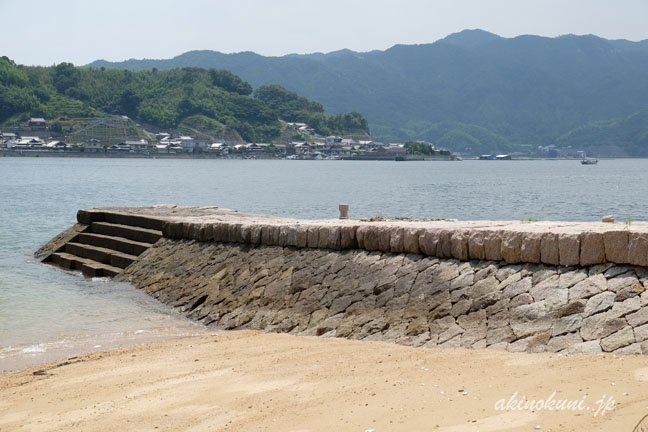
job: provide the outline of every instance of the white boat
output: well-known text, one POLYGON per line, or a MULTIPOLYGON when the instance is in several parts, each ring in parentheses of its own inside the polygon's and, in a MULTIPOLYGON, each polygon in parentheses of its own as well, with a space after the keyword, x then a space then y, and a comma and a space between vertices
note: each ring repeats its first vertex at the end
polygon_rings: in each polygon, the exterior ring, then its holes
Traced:
POLYGON ((582 154, 581 164, 586 165, 594 165, 598 163, 598 159, 596 159, 588 158, 584 152, 582 154))

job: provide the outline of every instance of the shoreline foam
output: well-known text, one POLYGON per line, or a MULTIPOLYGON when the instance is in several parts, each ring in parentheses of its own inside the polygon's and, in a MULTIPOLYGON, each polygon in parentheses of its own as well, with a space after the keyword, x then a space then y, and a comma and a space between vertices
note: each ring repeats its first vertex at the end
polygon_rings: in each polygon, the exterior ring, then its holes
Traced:
POLYGON ((102 351, 135 346, 175 339, 213 334, 215 330, 188 321, 187 324, 170 327, 166 327, 110 333, 69 337, 59 340, 19 346, 11 346, 0 349, 0 374, 4 374, 18 371, 81 355, 102 351))

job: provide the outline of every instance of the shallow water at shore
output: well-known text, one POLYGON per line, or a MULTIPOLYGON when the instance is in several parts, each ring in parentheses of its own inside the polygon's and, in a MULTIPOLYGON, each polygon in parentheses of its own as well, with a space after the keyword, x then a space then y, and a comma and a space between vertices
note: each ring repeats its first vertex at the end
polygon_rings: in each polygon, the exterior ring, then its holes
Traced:
POLYGON ((3 360, 25 351, 53 350, 61 341, 76 341, 86 349, 103 344, 91 342, 116 335, 125 340, 159 332, 160 336, 190 332, 191 324, 176 313, 128 285, 101 279, 86 279, 78 275, 40 264, 32 255, 37 248, 74 223, 77 209, 111 205, 145 205, 167 203, 186 205, 215 205, 247 212, 306 218, 328 218, 337 216, 337 205, 342 202, 349 203, 351 217, 364 217, 378 215, 480 219, 599 220, 602 215, 615 214, 618 220, 646 220, 645 206, 648 160, 604 160, 595 166, 581 166, 578 161, 355 162, 347 161, 213 160, 2 158, 0 162, 0 325, 0 371, 3 360))
POLYGON ((38 365, 76 356, 85 353, 115 349, 134 345, 138 345, 179 338, 199 336, 210 334, 215 334, 216 331, 191 322, 172 322, 169 327, 157 327, 146 329, 108 333, 103 329, 85 336, 74 335, 66 336, 60 336, 58 340, 30 345, 0 349, 0 373, 16 371, 38 365))

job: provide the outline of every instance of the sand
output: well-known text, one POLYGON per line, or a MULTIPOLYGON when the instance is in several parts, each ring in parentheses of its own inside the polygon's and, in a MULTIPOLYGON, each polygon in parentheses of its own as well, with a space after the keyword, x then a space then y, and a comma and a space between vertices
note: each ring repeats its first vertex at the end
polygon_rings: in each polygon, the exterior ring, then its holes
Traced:
POLYGON ((260 333, 249 331, 233 331, 87 354, 17 372, 0 375, 0 430, 51 431, 67 430, 92 431, 220 431, 475 431, 534 430, 549 431, 580 430, 631 431, 648 411, 648 359, 644 356, 617 357, 612 355, 570 356, 459 349, 429 350, 384 343, 260 333), (555 391, 554 400, 580 401, 584 410, 498 410, 495 405, 502 399, 508 401, 517 391, 517 399, 546 399, 555 391), (615 402, 615 408, 593 415, 600 405, 610 407, 610 396, 615 402))

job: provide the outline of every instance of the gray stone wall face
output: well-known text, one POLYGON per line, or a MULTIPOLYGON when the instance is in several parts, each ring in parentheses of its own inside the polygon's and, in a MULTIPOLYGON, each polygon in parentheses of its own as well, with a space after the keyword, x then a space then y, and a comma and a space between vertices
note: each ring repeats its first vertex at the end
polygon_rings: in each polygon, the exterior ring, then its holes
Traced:
MULTIPOLYGON (((643 267, 607 263, 581 267, 569 267, 538 263, 510 264, 499 261, 501 257, 492 254, 494 240, 485 236, 478 239, 458 237, 446 242, 450 250, 434 252, 449 258, 427 257, 422 249, 435 247, 442 242, 420 240, 420 232, 403 231, 383 245, 381 236, 366 236, 358 229, 352 244, 363 248, 343 250, 348 237, 341 230, 329 236, 326 230, 318 230, 317 235, 281 229, 238 230, 230 236, 245 234, 244 243, 208 241, 216 235, 205 226, 194 233, 173 233, 175 237, 196 235, 197 240, 163 238, 118 276, 162 301, 179 309, 190 318, 227 329, 251 329, 298 334, 345 337, 355 339, 389 341, 414 346, 506 349, 512 351, 580 353, 612 352, 630 354, 648 354, 648 270, 643 267), (482 260, 462 261, 450 257, 468 258, 462 245, 474 240, 468 249, 482 260), (259 245, 283 242, 304 243, 302 247, 259 245), (379 252, 386 249, 403 253, 379 252)), ((541 236, 522 240, 505 236, 497 239, 498 250, 509 261, 527 261, 553 247, 541 236)), ((556 253, 555 264, 566 262, 578 264, 582 257, 556 253)), ((601 256, 585 259, 597 263, 601 256)), ((231 233, 217 233, 225 238, 231 233)))

